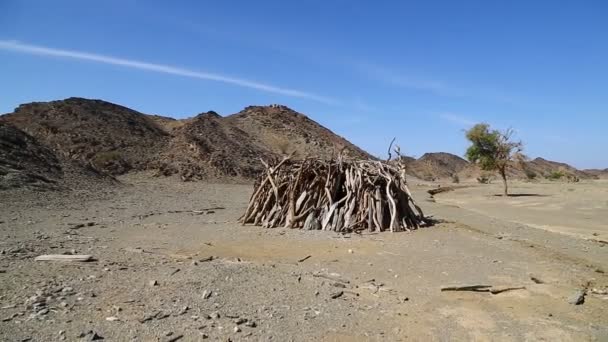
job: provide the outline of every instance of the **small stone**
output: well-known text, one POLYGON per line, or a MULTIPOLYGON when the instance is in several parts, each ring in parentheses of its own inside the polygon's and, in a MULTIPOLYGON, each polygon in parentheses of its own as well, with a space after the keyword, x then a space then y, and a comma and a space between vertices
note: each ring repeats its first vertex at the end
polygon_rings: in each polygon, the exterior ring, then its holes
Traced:
POLYGON ((332 299, 336 299, 342 296, 345 293, 342 291, 337 291, 339 292, 335 292, 330 295, 330 296, 332 299))
POLYGON ((119 318, 114 316, 112 316, 104 318, 106 319, 106 321, 114 322, 115 321, 119 321, 119 318))
POLYGON ((212 319, 218 319, 220 318, 220 314, 217 312, 213 312, 208 316, 212 319))
POLYGON ((149 283, 150 286, 155 287, 153 286, 158 286, 158 281, 156 280, 151 280, 149 283))
POLYGON ((246 323, 248 320, 245 318, 239 318, 235 320, 235 324, 240 325, 246 323))
POLYGON ((254 328, 258 325, 256 323, 252 321, 249 321, 245 323, 245 326, 253 328, 254 328))
POLYGON ((348 253, 351 254, 355 253, 354 252, 352 249, 348 249, 348 253))
POLYGON ((584 303, 585 299, 586 291, 584 290, 578 290, 569 298, 568 302, 571 304, 576 305, 580 305, 584 303))
POLYGON ((233 329, 234 332, 236 333, 241 332, 241 328, 239 326, 235 326, 233 329))
POLYGON ((207 299, 211 297, 212 293, 213 292, 209 290, 205 290, 202 295, 203 300, 204 299, 207 299))
POLYGON ((88 340, 91 341, 104 340, 104 337, 95 332, 91 331, 89 334, 89 336, 88 340))

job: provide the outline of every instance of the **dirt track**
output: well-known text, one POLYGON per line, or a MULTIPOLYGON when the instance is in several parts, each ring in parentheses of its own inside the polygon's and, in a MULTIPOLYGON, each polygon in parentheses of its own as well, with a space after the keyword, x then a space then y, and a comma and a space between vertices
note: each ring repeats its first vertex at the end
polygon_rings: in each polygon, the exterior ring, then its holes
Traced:
MULTIPOLYGON (((8 196, 1 192, 0 222, 0 308, 0 340, 21 341, 27 337, 34 341, 91 339, 91 330, 109 341, 170 341, 181 336, 183 341, 209 340, 327 340, 331 341, 380 340, 576 341, 608 339, 607 295, 591 293, 591 289, 605 290, 608 283, 608 245, 532 227, 527 224, 543 225, 542 216, 528 214, 533 206, 516 204, 528 200, 550 204, 559 197, 492 198, 495 208, 487 203, 493 187, 464 189, 435 196, 439 203, 427 202, 426 187, 414 187, 414 196, 426 212, 448 222, 411 233, 360 235, 338 235, 324 232, 244 227, 234 223, 242 212, 252 188, 248 185, 225 185, 177 182, 173 179, 151 179, 137 174, 122 179, 126 185, 108 192, 92 195, 85 193, 8 196), (99 260, 91 263, 71 264, 32 261, 36 255, 69 252, 90 254, 99 260), (480 284, 526 288, 497 294, 468 292, 440 292, 441 285, 480 284), (570 305, 567 298, 591 281, 584 305, 570 305), (538 285, 531 276, 544 282, 538 285)), ((593 227, 586 236, 603 238, 608 230, 594 211, 593 227)), ((576 184, 571 192, 594 193, 593 186, 576 184)), ((561 213, 558 209, 547 214, 552 217, 561 213)))

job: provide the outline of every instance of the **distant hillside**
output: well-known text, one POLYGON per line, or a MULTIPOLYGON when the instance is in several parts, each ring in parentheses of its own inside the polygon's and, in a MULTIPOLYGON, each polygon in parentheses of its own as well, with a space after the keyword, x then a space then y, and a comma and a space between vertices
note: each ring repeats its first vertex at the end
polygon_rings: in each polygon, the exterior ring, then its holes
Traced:
POLYGON ((133 169, 138 170, 147 169, 168 143, 168 135, 151 117, 125 107, 99 100, 91 100, 79 98, 70 98, 61 101, 39 102, 21 105, 13 113, 2 116, 0 120, 10 123, 33 136, 40 142, 46 145, 59 155, 68 159, 80 161, 83 165, 91 164, 95 169, 113 174, 121 174, 133 169))
POLYGON ((604 169, 589 169, 581 170, 587 174, 592 175, 598 178, 604 179, 608 179, 608 168, 604 169))
POLYGON ((269 159, 276 156, 255 137, 235 126, 215 112, 206 112, 191 119, 183 120, 181 125, 174 127, 171 133, 172 137, 167 147, 160 155, 158 168, 163 175, 180 174, 184 180, 214 178, 226 176, 230 177, 251 178, 263 169, 259 158, 269 159))
POLYGON ((73 160, 85 167, 91 167, 101 172, 117 175, 131 171, 154 170, 160 175, 178 174, 185 180, 190 180, 229 177, 251 178, 262 170, 261 158, 269 160, 294 152, 296 158, 311 156, 329 157, 343 150, 348 157, 371 158, 366 152, 307 117, 284 106, 251 106, 238 113, 223 117, 214 112, 207 112, 188 119, 179 120, 158 115, 147 115, 128 108, 100 100, 70 98, 62 101, 40 102, 21 105, 12 113, 0 116, 0 121, 10 123, 33 136, 62 160, 73 160))
POLYGON ((462 158, 452 154, 443 152, 436 152, 434 153, 426 153, 418 159, 411 160, 407 163, 408 173, 418 178, 425 180, 431 180, 448 179, 460 172, 470 164, 462 158))
MULTIPOLYGON (((132 171, 150 170, 159 175, 178 175, 184 180, 232 178, 250 179, 263 170, 260 158, 270 161, 292 153, 297 158, 313 157, 329 158, 342 151, 348 158, 373 158, 368 153, 304 115, 282 105, 250 106, 237 113, 225 117, 213 112, 202 113, 192 118, 179 120, 159 115, 147 115, 131 109, 104 101, 78 98, 69 98, 61 101, 39 102, 21 105, 12 113, 0 116, 4 137, 0 152, 4 157, 0 174, 7 180, 19 176, 34 179, 36 174, 33 170, 42 170, 41 176, 52 182, 60 173, 85 174, 93 180, 101 173, 117 175, 132 171), (18 153, 20 144, 32 147, 23 154, 18 153), (35 173, 27 174, 16 170, 24 170, 35 173)), ((460 157, 449 153, 427 153, 418 159, 404 157, 409 174, 421 179, 430 180, 475 179, 483 172, 460 157)), ((510 177, 523 178, 533 174, 537 179, 561 174, 586 179, 606 174, 605 170, 580 171, 566 164, 537 158, 525 164, 525 170, 515 163, 509 171, 510 177)))
POLYGON ((584 179, 595 178, 592 174, 579 170, 565 163, 550 161, 539 157, 527 163, 526 167, 538 175, 543 177, 548 176, 553 172, 558 172, 560 171, 564 173, 574 175, 580 179, 584 179))
POLYGON ((13 126, 6 123, 0 122, 0 189, 7 189, 28 186, 43 188, 54 187, 62 174, 60 163, 51 150, 39 144, 33 137, 13 126))
POLYGON ((357 158, 372 158, 369 154, 345 139, 341 137, 304 115, 285 106, 277 105, 269 106, 251 106, 238 113, 225 118, 228 123, 241 129, 257 139, 256 143, 262 145, 275 154, 285 154, 295 152, 296 157, 317 156, 323 158, 328 158, 336 154, 343 149, 346 156, 357 158))
MULTIPOLYGON (((575 179, 594 179, 598 177, 592 173, 579 170, 565 163, 550 161, 539 157, 521 164, 519 163, 512 163, 511 167, 507 169, 508 177, 518 179, 527 179, 540 180, 544 179, 561 180, 565 181, 575 179)), ((459 173, 460 179, 474 179, 478 177, 482 174, 489 174, 486 172, 482 171, 475 165, 470 164, 459 173)))
POLYGON ((51 189, 89 189, 116 183, 112 177, 105 176, 88 167, 84 167, 76 162, 58 157, 51 149, 39 143, 35 138, 10 124, 0 121, 0 190, 27 188, 42 190, 51 189))

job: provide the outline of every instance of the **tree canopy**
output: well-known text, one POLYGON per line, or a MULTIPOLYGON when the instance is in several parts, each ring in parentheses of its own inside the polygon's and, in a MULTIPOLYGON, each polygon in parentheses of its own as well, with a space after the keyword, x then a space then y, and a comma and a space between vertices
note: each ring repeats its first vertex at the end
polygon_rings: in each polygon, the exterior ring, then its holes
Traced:
POLYGON ((471 143, 465 154, 466 157, 469 161, 478 164, 482 170, 489 171, 498 171, 503 179, 505 187, 505 194, 507 194, 506 170, 512 160, 525 158, 521 153, 523 146, 522 142, 512 140, 513 130, 509 129, 503 132, 497 130, 491 129, 489 125, 485 123, 478 123, 466 132, 466 137, 471 143))

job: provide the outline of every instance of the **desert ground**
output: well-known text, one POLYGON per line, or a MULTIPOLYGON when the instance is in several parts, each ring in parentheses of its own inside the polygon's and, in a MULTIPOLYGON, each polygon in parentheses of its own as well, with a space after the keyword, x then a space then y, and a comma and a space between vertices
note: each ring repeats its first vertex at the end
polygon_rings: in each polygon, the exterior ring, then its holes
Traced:
POLYGON ((0 341, 69 341, 92 340, 119 341, 271 341, 607 341, 608 336, 608 181, 588 181, 577 183, 513 183, 510 191, 518 196, 502 198, 500 184, 474 184, 430 197, 426 191, 438 185, 411 180, 412 194, 424 211, 438 222, 434 226, 404 233, 350 234, 243 226, 237 223, 254 188, 249 184, 212 184, 201 182, 181 182, 174 178, 151 178, 146 173, 120 176, 121 185, 100 190, 62 192, 0 191, 0 341), (91 254, 97 261, 83 263, 34 261, 41 254, 91 254), (503 292, 440 291, 444 286, 488 285, 503 292), (571 302, 582 290, 585 301, 576 305, 571 302))

